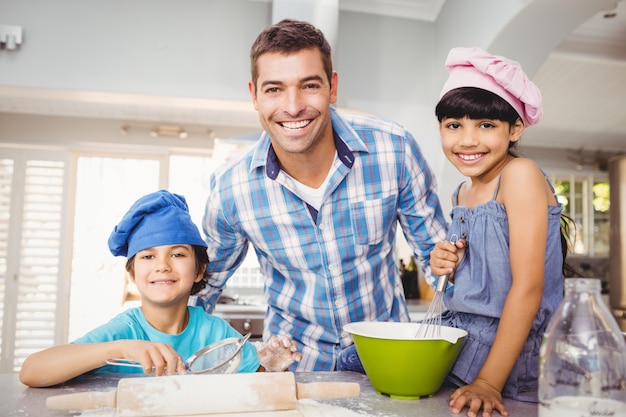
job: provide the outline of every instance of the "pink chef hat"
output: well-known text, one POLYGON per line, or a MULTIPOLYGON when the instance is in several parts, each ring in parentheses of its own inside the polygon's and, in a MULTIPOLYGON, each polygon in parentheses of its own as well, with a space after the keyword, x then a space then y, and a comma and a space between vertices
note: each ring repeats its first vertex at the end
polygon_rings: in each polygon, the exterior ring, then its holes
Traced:
POLYGON ((453 89, 461 87, 477 87, 496 94, 508 102, 518 113, 527 127, 539 122, 543 114, 541 93, 537 86, 526 76, 519 63, 501 56, 494 56, 479 48, 464 48, 458 47, 451 50, 448 55, 446 62, 446 66, 450 72, 449 77, 442 89, 441 96, 453 89))

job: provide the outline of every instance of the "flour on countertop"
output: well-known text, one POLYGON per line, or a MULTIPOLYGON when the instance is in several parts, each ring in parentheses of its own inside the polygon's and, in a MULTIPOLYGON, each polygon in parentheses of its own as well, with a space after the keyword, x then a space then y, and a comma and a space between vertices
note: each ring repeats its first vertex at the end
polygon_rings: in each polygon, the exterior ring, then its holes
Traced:
POLYGON ((386 417, 379 414, 370 414, 363 411, 364 410, 355 411, 342 407, 322 403, 312 399, 302 399, 297 401, 296 409, 302 412, 304 417, 380 417, 386 417))
MULTIPOLYGON (((296 409, 300 411, 304 417, 374 417, 375 415, 353 411, 346 408, 323 403, 310 399, 302 399, 297 402, 296 409)), ((82 412, 78 417, 117 417, 117 410, 113 408, 101 408, 99 409, 82 411, 82 412)), ((255 413, 251 413, 252 417, 255 413)), ((384 417, 377 415, 375 416, 384 417)))
POLYGON ((88 410, 82 411, 82 413, 78 416, 87 417, 117 417, 117 410, 114 408, 98 408, 100 409, 88 410))

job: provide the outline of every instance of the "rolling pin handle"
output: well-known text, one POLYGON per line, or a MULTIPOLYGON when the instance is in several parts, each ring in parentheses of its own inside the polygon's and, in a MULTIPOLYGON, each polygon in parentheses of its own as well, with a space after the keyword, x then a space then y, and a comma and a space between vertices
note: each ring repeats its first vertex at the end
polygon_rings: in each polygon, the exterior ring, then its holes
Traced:
POLYGON ((316 382, 312 383, 296 383, 296 394, 298 400, 307 398, 310 399, 322 399, 345 398, 359 396, 360 394, 360 385, 355 382, 316 382))

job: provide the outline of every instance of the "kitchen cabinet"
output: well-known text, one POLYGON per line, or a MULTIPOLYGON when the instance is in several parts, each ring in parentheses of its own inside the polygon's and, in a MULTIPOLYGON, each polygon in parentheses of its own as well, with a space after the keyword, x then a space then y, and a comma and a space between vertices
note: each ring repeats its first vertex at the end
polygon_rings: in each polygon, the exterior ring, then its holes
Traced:
MULTIPOLYGON (((250 333, 252 340, 258 340, 262 338, 263 322, 267 306, 263 300, 261 294, 253 297, 242 297, 243 301, 239 301, 239 297, 234 297, 231 302, 218 302, 213 313, 225 319, 233 327, 243 335, 250 333)), ((407 301, 411 321, 415 322, 424 318, 429 306, 430 302, 422 299, 412 299, 407 301)))

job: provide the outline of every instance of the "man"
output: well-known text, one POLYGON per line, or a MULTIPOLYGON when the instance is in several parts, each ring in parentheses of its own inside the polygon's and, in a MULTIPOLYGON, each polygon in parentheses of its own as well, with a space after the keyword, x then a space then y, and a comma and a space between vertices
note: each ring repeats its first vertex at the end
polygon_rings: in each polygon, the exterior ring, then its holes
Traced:
POLYGON ((347 323, 365 320, 388 321, 408 321, 409 317, 396 261, 396 229, 398 222, 430 280, 429 254, 436 242, 445 238, 446 225, 436 192, 435 180, 411 134, 395 123, 357 115, 341 117, 332 106, 337 100, 338 75, 332 69, 330 46, 320 31, 304 21, 284 20, 260 33, 251 50, 251 80, 248 87, 264 130, 256 145, 242 157, 219 168, 212 177, 203 225, 206 236, 212 277, 206 290, 197 301, 211 310, 228 279, 245 257, 249 242, 254 246, 265 281, 264 291, 269 306, 265 321, 264 338, 271 334, 288 335, 299 344, 303 357, 294 370, 307 371, 354 369, 350 363, 355 359, 357 369, 362 371, 349 334, 341 329, 347 323))

